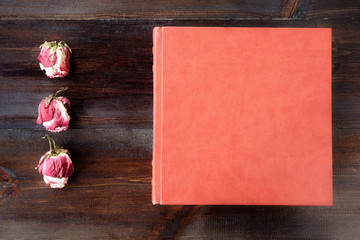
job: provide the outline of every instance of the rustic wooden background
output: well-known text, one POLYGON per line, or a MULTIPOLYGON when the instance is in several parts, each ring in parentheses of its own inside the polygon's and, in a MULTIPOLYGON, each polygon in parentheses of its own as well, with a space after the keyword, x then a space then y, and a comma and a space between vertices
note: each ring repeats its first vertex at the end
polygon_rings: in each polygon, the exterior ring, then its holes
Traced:
POLYGON ((299 0, 216 0, 200 1, 192 0, 114 1, 98 0, 87 1, 1 0, 0 5, 0 225, 0 239, 324 239, 360 239, 360 1, 323 0, 319 1, 299 0), (152 28, 160 25, 275 27, 333 27, 333 157, 334 207, 247 206, 152 206, 151 199, 152 118, 152 28), (41 138, 45 133, 44 127, 35 124, 38 105, 41 99, 65 85, 70 89, 62 94, 71 100, 71 123, 68 131, 52 135, 59 145, 69 149, 76 168, 68 186, 61 190, 47 188, 34 167, 42 154, 48 150, 47 142, 41 138), (63 79, 48 79, 40 69, 36 59, 39 52, 38 46, 46 40, 64 40, 72 49, 70 75, 63 79))

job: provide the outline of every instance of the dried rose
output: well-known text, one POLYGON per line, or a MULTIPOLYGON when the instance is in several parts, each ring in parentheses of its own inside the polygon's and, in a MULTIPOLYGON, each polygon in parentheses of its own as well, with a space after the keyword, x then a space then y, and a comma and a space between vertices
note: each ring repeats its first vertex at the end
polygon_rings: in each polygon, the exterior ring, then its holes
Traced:
POLYGON ((61 78, 67 76, 69 71, 69 62, 71 50, 69 46, 63 41, 56 43, 56 41, 49 42, 45 41, 40 47, 41 49, 40 53, 38 57, 39 63, 41 70, 45 70, 47 76, 51 78, 59 77, 61 78))
POLYGON ((36 168, 42 176, 47 186, 49 186, 52 188, 63 188, 67 184, 69 176, 73 174, 74 170, 73 164, 70 158, 70 154, 67 149, 62 149, 56 145, 54 139, 53 139, 47 135, 46 136, 49 142, 50 147, 50 151, 47 152, 40 158, 38 166, 36 168))
POLYGON ((67 89, 68 88, 64 88, 57 91, 54 95, 52 94, 42 100, 39 105, 38 109, 38 113, 37 124, 41 124, 49 131, 54 132, 58 132, 63 131, 68 129, 70 118, 69 114, 70 108, 70 102, 67 98, 63 97, 57 97, 58 93, 67 89))

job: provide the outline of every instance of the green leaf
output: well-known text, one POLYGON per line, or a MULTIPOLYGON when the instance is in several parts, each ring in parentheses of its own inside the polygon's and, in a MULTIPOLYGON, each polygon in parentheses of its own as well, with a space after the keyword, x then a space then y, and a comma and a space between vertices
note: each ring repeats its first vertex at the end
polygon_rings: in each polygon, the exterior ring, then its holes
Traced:
POLYGON ((49 96, 45 98, 45 102, 47 108, 48 107, 53 98, 53 95, 52 94, 50 95, 49 96))

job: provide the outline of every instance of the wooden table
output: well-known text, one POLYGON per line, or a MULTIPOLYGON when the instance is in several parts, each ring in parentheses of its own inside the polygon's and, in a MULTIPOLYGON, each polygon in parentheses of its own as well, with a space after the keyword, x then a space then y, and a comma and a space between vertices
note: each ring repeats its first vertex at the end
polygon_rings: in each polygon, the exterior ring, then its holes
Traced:
POLYGON ((224 0, 192 1, 155 0, 151 1, 24 1, 2 0, 0 4, 0 188, 0 239, 325 239, 360 239, 360 1, 259 0, 229 1, 224 0), (333 207, 259 206, 153 206, 151 202, 152 116, 152 28, 160 25, 203 26, 286 27, 333 27, 333 180, 334 203, 333 207), (70 89, 63 94, 71 100, 71 123, 68 131, 52 135, 58 144, 70 150, 76 170, 67 187, 61 190, 46 187, 41 177, 34 168, 41 155, 48 150, 48 143, 42 138, 46 133, 43 127, 36 124, 37 108, 41 99, 65 85, 70 89), (46 40, 64 40, 72 49, 70 75, 62 79, 48 79, 40 69, 36 59, 39 53, 38 46, 46 40))

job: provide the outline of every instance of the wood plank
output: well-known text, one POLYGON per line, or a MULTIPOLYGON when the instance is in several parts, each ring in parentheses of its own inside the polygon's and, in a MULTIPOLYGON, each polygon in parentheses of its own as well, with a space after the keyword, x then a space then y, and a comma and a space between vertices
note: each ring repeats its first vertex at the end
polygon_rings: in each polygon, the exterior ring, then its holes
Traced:
POLYGON ((13 1, 9 0, 4 0, 0 2, 0 19, 21 19, 74 20, 109 19, 138 19, 157 20, 170 19, 174 20, 219 19, 260 19, 283 18, 313 18, 317 19, 322 18, 341 18, 358 17, 360 14, 360 3, 356 0, 339 1, 335 0, 322 0, 318 1, 302 0, 282 0, 268 1, 258 0, 252 1, 248 0, 234 1, 221 0, 199 1, 192 0, 180 1, 169 0, 141 1, 127 1, 123 0, 117 1, 87 1, 83 0, 77 1, 65 1, 63 0, 50 3, 44 0, 32 0, 28 1, 24 0, 13 1))
POLYGON ((213 19, 266 18, 281 17, 282 7, 282 0, 269 1, 257 0, 242 0, 238 1, 218 0, 199 1, 193 0, 177 1, 173 0, 135 1, 127 1, 123 0, 115 1, 97 0, 87 1, 83 0, 77 1, 66 1, 62 0, 49 2, 44 0, 20 0, 16 1, 8 0, 4 0, 0 2, 0 19, 61 19, 65 20, 74 19, 179 19, 213 19))

